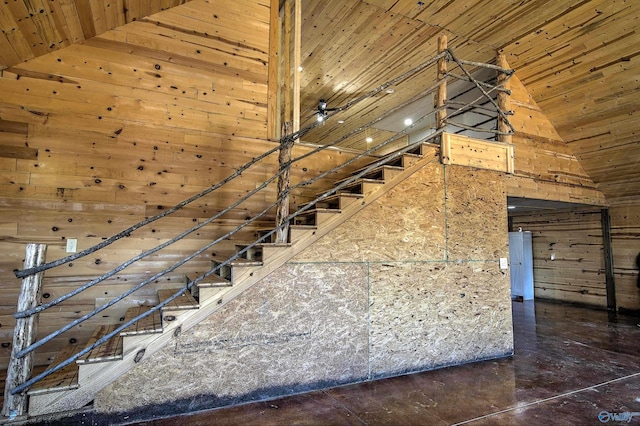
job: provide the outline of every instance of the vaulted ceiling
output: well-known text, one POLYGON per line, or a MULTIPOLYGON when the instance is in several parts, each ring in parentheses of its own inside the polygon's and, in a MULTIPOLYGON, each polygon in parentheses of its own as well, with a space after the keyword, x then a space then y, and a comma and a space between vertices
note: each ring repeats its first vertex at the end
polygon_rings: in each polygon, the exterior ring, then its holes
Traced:
MULTIPOLYGON (((484 62, 493 62, 497 51, 505 54, 509 63, 535 100, 580 161, 585 170, 609 199, 622 201, 640 196, 640 128, 638 95, 640 91, 640 35, 636 30, 640 16, 640 2, 617 0, 527 0, 442 0, 428 1, 406 0, 330 0, 321 2, 303 0, 302 79, 302 98, 303 116, 316 107, 318 99, 323 98, 335 106, 394 77, 434 55, 439 34, 447 33, 449 44, 461 58, 484 62)), ((360 110, 365 115, 385 109, 385 99, 380 99, 360 110)), ((328 131, 320 129, 313 134, 321 140, 328 138, 328 131)), ((409 96, 397 91, 391 96, 409 96)))
MULTIPOLYGON (((520 79, 581 162, 585 170, 609 198, 621 200, 640 196, 640 124, 637 99, 640 91, 640 36, 636 31, 640 15, 640 2, 628 0, 429 0, 303 0, 302 66, 302 112, 309 115, 321 97, 338 105, 415 66, 434 54, 438 35, 443 32, 448 35, 449 43, 462 58, 487 62, 492 61, 497 50, 504 53, 520 79)), ((6 0, 0 4, 0 69, 4 69, 157 12, 184 3, 188 0, 6 0)), ((368 105, 370 114, 385 104, 368 105)), ((321 139, 325 136, 320 128, 315 137, 321 139)))

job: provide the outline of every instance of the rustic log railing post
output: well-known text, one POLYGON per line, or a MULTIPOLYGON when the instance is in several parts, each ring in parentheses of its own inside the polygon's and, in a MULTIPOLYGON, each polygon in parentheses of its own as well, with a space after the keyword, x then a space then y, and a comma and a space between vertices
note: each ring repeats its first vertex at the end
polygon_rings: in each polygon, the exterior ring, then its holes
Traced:
POLYGON ((289 201, 290 173, 292 150, 295 141, 288 136, 282 139, 279 155, 279 167, 282 172, 278 179, 277 186, 277 195, 279 199, 284 194, 277 207, 276 218, 276 243, 287 243, 288 237, 289 223, 283 220, 289 216, 289 201))
POLYGON ((302 6, 302 0, 295 0, 294 7, 294 32, 293 61, 294 59, 293 70, 294 75, 293 82, 293 115, 292 119, 293 123, 293 132, 298 132, 300 129, 300 121, 301 107, 300 103, 301 79, 301 46, 302 6))
MULTIPOLYGON (((17 319, 14 333, 11 357, 7 371, 2 415, 12 418, 26 414, 27 408, 27 396, 25 392, 13 395, 9 393, 12 389, 28 380, 31 375, 33 364, 33 353, 28 354, 21 358, 16 357, 17 353, 31 345, 36 340, 38 324, 38 313, 29 317, 17 319)), ((34 308, 40 303, 42 290, 42 272, 23 278, 22 284, 18 299, 17 310, 19 312, 34 308)), ((24 269, 31 268, 45 263, 46 244, 27 244, 26 255, 24 263, 24 269)))
MULTIPOLYGON (((435 120, 436 124, 436 129, 439 130, 446 126, 446 111, 445 107, 447 95, 446 79, 447 69, 447 58, 443 57, 438 60, 437 67, 437 77, 440 82, 439 83, 438 89, 434 96, 434 107, 436 110, 435 120)), ((438 40, 438 54, 444 53, 447 49, 447 35, 441 34, 438 40)))
MULTIPOLYGON (((499 108, 505 115, 510 113, 511 107, 510 108, 509 87, 509 76, 503 72, 498 71, 497 86, 507 90, 500 90, 497 95, 497 104, 499 108)), ((510 127, 505 118, 502 114, 498 114, 498 142, 511 143, 512 141, 512 137, 510 133, 510 127)), ((497 57, 497 66, 504 69, 509 69, 509 66, 504 55, 500 54, 497 57)))

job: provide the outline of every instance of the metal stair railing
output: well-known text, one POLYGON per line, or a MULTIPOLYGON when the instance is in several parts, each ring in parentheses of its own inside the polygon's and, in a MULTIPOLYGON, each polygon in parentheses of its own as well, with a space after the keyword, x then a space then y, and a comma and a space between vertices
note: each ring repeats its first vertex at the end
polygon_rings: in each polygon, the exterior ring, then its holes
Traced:
MULTIPOLYGON (((188 283, 171 296, 149 310, 129 320, 81 351, 40 374, 11 389, 12 395, 24 392, 40 380, 69 365, 115 336, 128 327, 159 310, 202 281, 240 257, 252 248, 270 238, 277 230, 324 199, 334 194, 376 168, 392 161, 427 141, 437 142, 440 135, 445 131, 444 127, 372 163, 360 171, 287 216, 281 224, 238 251, 228 259, 188 283)), ((310 179, 295 184, 277 196, 276 200, 250 219, 164 270, 141 282, 104 305, 80 317, 17 353, 16 357, 21 358, 58 336, 117 303, 152 282, 185 264, 222 241, 227 239, 265 215, 290 193, 295 190, 313 183, 350 166, 359 160, 387 146, 405 136, 435 113, 452 106, 445 105, 428 113, 397 134, 359 154, 347 161, 310 179)), ((291 160, 275 174, 242 198, 205 221, 181 233, 174 238, 134 257, 101 276, 46 304, 14 314, 17 319, 34 315, 60 303, 103 281, 142 259, 178 241, 216 220, 271 184, 292 164, 340 143, 396 112, 405 105, 400 105, 389 110, 377 118, 349 132, 334 142, 320 146, 291 160)), ((314 122, 299 131, 282 138, 279 145, 246 163, 230 176, 162 213, 138 223, 86 250, 49 263, 16 272, 16 277, 22 278, 60 266, 95 252, 151 223, 176 212, 196 200, 215 191, 224 185, 241 176, 243 172, 277 151, 286 143, 304 136, 321 123, 314 122)), ((355 99, 329 113, 327 119, 350 108, 360 102, 423 71, 443 58, 454 61, 469 80, 481 90, 482 94, 479 98, 454 110, 448 117, 460 115, 483 99, 488 99, 496 108, 497 113, 506 119, 506 115, 492 99, 491 93, 503 88, 476 80, 463 66, 496 68, 500 72, 511 76, 513 70, 507 70, 491 65, 458 60, 451 50, 446 50, 417 67, 355 99)), ((442 79, 415 95, 409 102, 419 99, 433 92, 441 82, 442 79)), ((462 78, 448 73, 443 78, 462 78)))

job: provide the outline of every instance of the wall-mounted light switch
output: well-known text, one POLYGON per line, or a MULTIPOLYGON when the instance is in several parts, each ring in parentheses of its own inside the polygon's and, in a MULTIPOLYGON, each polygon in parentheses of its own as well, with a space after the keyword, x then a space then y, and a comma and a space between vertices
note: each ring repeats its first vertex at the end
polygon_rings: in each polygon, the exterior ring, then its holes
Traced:
POLYGON ((76 253, 77 251, 77 239, 67 239, 66 242, 66 252, 69 253, 76 253))

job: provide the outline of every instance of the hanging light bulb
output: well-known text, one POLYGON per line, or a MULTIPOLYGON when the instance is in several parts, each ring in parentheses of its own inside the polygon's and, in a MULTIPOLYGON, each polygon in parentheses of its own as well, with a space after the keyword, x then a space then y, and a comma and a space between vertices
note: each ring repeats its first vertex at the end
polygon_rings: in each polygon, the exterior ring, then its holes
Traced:
POLYGON ((367 143, 369 143, 373 142, 373 138, 371 136, 367 136, 365 140, 366 140, 367 143))

